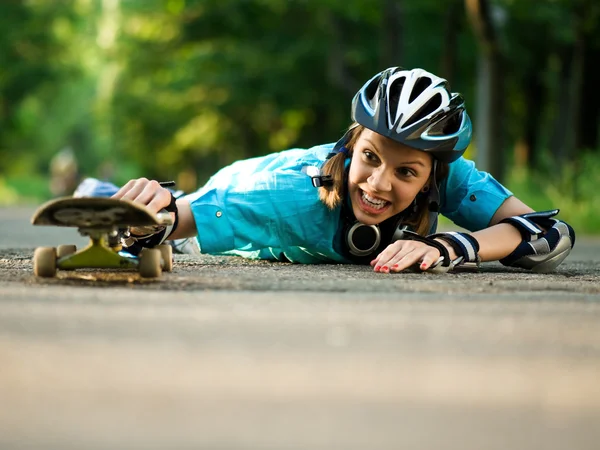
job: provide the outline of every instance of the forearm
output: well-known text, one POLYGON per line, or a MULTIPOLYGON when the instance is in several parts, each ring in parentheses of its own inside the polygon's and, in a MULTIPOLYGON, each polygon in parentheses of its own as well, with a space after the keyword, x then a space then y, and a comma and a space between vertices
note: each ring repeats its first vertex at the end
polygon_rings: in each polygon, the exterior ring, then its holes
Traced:
MULTIPOLYGON (((522 238, 518 230, 510 224, 502 223, 470 234, 476 239, 479 245, 478 255, 482 261, 496 261, 504 258, 514 251, 517 246, 521 243, 522 238)), ((453 260, 458 256, 451 245, 447 242, 441 239, 436 239, 445 246, 449 253, 449 257, 453 260)))
POLYGON ((472 233, 479 243, 480 246, 479 255, 482 261, 494 261, 502 259, 509 255, 522 241, 521 235, 515 227, 506 223, 499 224, 500 221, 506 218, 531 212, 534 211, 516 197, 512 196, 507 198, 496 212, 490 222, 491 227, 472 233))
POLYGON ((482 261, 494 261, 502 259, 509 255, 522 242, 522 238, 518 230, 512 225, 505 223, 498 224, 502 219, 534 211, 516 197, 512 196, 507 198, 496 212, 490 222, 491 226, 482 230, 472 233, 479 243, 480 246, 479 255, 482 261))
MULTIPOLYGON (((489 227, 476 232, 471 233, 478 241, 480 248, 478 253, 482 261, 494 261, 502 259, 509 255, 521 243, 522 238, 518 230, 510 224, 505 223, 499 224, 500 221, 506 218, 527 213, 534 211, 513 195, 504 201, 491 219, 489 227)), ((442 241, 448 249, 451 257, 454 260, 457 256, 452 248, 442 241)))
POLYGON ((517 246, 522 242, 522 238, 518 230, 513 226, 507 223, 503 223, 472 233, 477 240, 480 246, 479 255, 482 261, 496 261, 504 258, 514 251, 517 246))

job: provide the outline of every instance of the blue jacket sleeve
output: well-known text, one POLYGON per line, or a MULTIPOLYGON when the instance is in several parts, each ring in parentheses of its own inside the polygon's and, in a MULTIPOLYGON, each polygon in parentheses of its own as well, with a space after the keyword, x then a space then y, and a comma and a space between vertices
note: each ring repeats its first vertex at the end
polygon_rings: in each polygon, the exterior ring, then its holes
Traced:
POLYGON ((450 164, 449 174, 442 186, 441 193, 441 213, 459 226, 475 232, 488 227, 492 217, 505 200, 513 194, 496 180, 489 173, 477 170, 473 161, 462 158, 450 164))
POLYGON ((198 240, 203 253, 221 253, 233 250, 253 251, 269 248, 278 248, 283 249, 294 246, 330 248, 340 216, 329 210, 319 201, 317 189, 312 186, 310 177, 298 170, 285 169, 229 174, 225 173, 217 174, 206 186, 196 193, 188 196, 198 232, 198 240))

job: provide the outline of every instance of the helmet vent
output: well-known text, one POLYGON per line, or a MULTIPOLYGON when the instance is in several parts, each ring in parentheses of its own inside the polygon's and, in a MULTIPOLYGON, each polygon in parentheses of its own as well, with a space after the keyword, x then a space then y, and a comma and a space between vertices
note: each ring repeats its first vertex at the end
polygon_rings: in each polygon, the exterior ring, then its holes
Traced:
POLYGON ((396 117, 396 115, 399 104, 400 95, 406 80, 406 77, 402 76, 393 81, 389 89, 388 98, 388 105, 390 109, 389 113, 392 118, 396 117))
POLYGON ((462 108, 448 117, 442 120, 437 123, 430 129, 429 134, 432 135, 438 135, 442 136, 456 133, 459 129, 462 122, 463 112, 462 108))
POLYGON ((424 92, 424 90, 432 84, 432 80, 428 77, 421 77, 416 81, 415 85, 412 90, 411 93, 409 100, 409 103, 412 103, 420 94, 424 92))
POLYGON ((459 129, 462 122, 462 110, 459 110, 459 112, 450 116, 446 122, 443 129, 443 133, 444 135, 456 133, 459 129))
POLYGON ((441 94, 437 93, 416 113, 408 120, 404 127, 408 127, 420 120, 426 117, 435 111, 440 107, 442 103, 442 99, 441 94))
POLYGON ((380 79, 378 78, 374 80, 370 83, 370 85, 366 88, 365 93, 365 95, 369 104, 371 108, 375 109, 377 103, 377 99, 376 97, 378 90, 379 85, 380 83, 380 79))

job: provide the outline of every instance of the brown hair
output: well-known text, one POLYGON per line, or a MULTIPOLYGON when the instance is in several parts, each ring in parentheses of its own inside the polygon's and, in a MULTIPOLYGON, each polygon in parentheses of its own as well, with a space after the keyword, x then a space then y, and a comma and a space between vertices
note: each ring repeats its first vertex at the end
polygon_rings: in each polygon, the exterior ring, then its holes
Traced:
MULTIPOLYGON (((345 164, 346 154, 340 152, 326 161, 321 169, 321 175, 328 175, 332 177, 332 185, 319 187, 319 198, 331 211, 340 205, 345 197, 347 189, 347 181, 345 175, 345 164)), ((417 195, 416 200, 416 211, 409 216, 403 225, 410 225, 414 231, 421 235, 427 235, 430 229, 429 216, 429 204, 427 195, 417 195)), ((354 147, 365 127, 357 123, 353 123, 348 130, 348 140, 345 146, 348 150, 348 157, 352 156, 354 147)), ((436 180, 439 187, 441 181, 448 175, 449 169, 448 163, 437 161, 436 180)), ((433 188, 431 176, 428 181, 429 189, 433 188)))

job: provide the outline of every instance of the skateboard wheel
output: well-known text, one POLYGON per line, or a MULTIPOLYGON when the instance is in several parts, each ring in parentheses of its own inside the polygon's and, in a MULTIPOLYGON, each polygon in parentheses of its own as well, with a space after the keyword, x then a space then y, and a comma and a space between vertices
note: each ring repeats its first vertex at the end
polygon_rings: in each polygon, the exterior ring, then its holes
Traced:
POLYGON ((57 269, 56 264, 57 253, 55 247, 40 247, 35 250, 33 258, 33 266, 34 274, 39 277, 55 277, 57 269))
POLYGON ((140 276, 144 278, 155 278, 161 276, 161 251, 157 249, 144 249, 140 255, 139 270, 140 276))
POLYGON ((163 244, 156 247, 161 253, 162 261, 163 261, 162 268, 165 272, 171 272, 173 267, 173 260, 172 247, 167 244, 163 244))
POLYGON ((77 249, 76 245, 59 245, 57 249, 57 257, 60 258, 64 256, 65 256, 76 253, 77 249))

